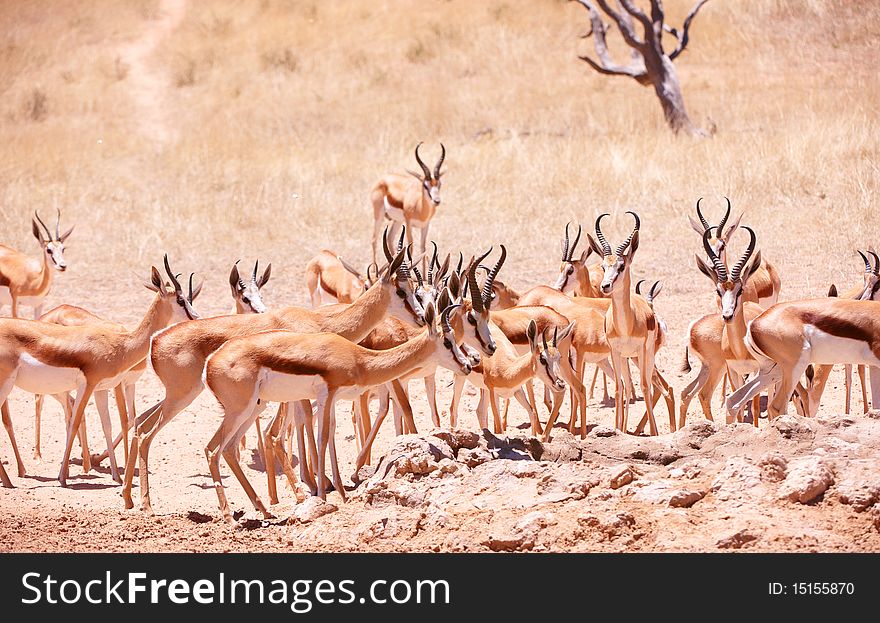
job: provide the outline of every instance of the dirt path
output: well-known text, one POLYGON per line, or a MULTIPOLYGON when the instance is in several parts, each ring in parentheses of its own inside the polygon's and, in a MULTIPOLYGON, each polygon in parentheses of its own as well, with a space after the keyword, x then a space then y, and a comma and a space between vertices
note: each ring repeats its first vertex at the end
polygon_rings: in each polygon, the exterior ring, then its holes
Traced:
POLYGON ((186 12, 187 0, 161 0, 158 19, 150 22, 140 38, 122 47, 119 52, 121 60, 129 69, 127 80, 129 87, 129 92, 139 111, 139 131, 160 145, 173 141, 176 136, 176 131, 170 122, 165 103, 169 84, 169 75, 149 59, 161 41, 180 24, 186 12))

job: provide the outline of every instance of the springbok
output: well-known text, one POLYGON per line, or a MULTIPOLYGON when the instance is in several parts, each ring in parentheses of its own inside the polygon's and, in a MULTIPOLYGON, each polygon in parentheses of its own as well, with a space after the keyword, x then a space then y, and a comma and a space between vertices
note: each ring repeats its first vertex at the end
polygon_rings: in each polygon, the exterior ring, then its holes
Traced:
POLYGON ((569 224, 566 224, 565 233, 562 245, 562 257, 559 276, 553 287, 569 295, 597 298, 604 297, 599 287, 603 276, 601 261, 589 267, 586 263, 592 252, 591 248, 587 247, 577 259, 574 256, 582 231, 581 225, 578 225, 577 233, 573 243, 569 244, 569 224))
MULTIPOLYGON (((749 326, 744 343, 760 364, 760 373, 727 398, 726 405, 729 414, 735 414, 742 405, 764 389, 778 383, 776 392, 768 406, 768 419, 786 413, 788 401, 809 364, 859 364, 880 367, 880 302, 869 300, 853 300, 838 298, 821 298, 779 303, 760 314, 749 326)), ((872 397, 880 396, 880 375, 871 373, 872 397)))
POLYGON ((313 399, 317 401, 318 425, 318 452, 316 466, 319 496, 325 499, 324 468, 328 446, 334 486, 345 500, 345 491, 338 467, 335 445, 335 403, 341 399, 354 399, 368 389, 400 377, 428 361, 466 375, 470 372, 470 364, 455 342, 448 320, 452 307, 445 309, 441 315, 441 331, 436 329, 433 304, 429 304, 424 313, 426 328, 421 335, 397 347, 382 352, 364 348, 334 333, 301 334, 288 331, 271 331, 231 339, 208 358, 205 369, 205 382, 224 409, 223 421, 205 449, 206 456, 224 518, 234 524, 219 473, 219 463, 221 454, 247 493, 256 510, 266 518, 272 517, 241 470, 234 448, 238 438, 268 401, 288 402, 313 399))
MULTIPOLYGON (((742 300, 749 280, 759 268, 761 261, 761 251, 755 254, 753 261, 746 267, 755 249, 756 237, 752 228, 742 226, 750 234, 750 242, 745 252, 729 272, 724 264, 711 246, 709 229, 703 234, 704 248, 713 266, 707 265, 699 255, 694 256, 698 269, 714 283, 721 313, 708 314, 690 324, 682 372, 691 371, 688 355, 691 350, 700 360, 702 365, 699 374, 681 393, 679 427, 684 427, 688 407, 694 396, 698 394, 705 418, 712 421, 711 397, 725 373, 730 377, 732 386, 736 388, 740 387, 745 376, 758 371, 758 363, 751 355, 744 342, 748 324, 764 310, 756 303, 742 300)), ((753 423, 758 426, 759 406, 755 404, 752 408, 753 423)))
MULTIPOLYGON (((731 204, 729 199, 725 197, 726 203, 726 209, 725 214, 717 226, 710 225, 701 211, 700 204, 702 198, 698 199, 696 206, 698 221, 688 214, 688 218, 691 226, 702 238, 709 231, 709 246, 725 266, 727 266, 726 252, 730 240, 738 228, 744 213, 741 212, 725 230, 731 211, 731 204)), ((777 302, 781 285, 779 274, 775 267, 765 259, 757 271, 752 277, 749 284, 743 293, 743 301, 758 303, 764 310, 777 302)))
POLYGON ((363 275, 353 266, 332 251, 324 249, 307 262, 305 271, 307 287, 311 304, 314 309, 324 304, 341 303, 351 303, 367 289, 375 280, 375 276, 370 274, 371 266, 367 270, 367 275, 363 275))
POLYGON ((67 430, 67 439, 58 479, 62 486, 66 486, 73 439, 81 424, 86 406, 94 391, 111 389, 118 385, 133 366, 145 358, 149 349, 151 336, 168 325, 181 320, 199 318, 191 305, 198 292, 193 290, 193 274, 189 275, 190 293, 187 298, 165 255, 165 270, 174 287, 168 290, 157 269, 152 267, 150 281, 143 284, 157 294, 136 330, 124 332, 102 325, 65 326, 20 319, 0 319, 0 404, 4 404, 14 385, 32 394, 59 394, 76 390, 76 398, 67 430))
MULTIPOLYGON (((840 298, 855 300, 880 300, 880 257, 872 248, 867 251, 874 259, 873 267, 866 254, 858 251, 865 264, 865 271, 862 286, 857 286, 842 294, 840 298)), ((815 416, 830 373, 833 366, 825 365, 808 366, 807 371, 808 386, 807 393, 809 400, 808 412, 810 416, 815 416)), ((852 379, 852 364, 845 364, 845 413, 850 415, 851 409, 852 379)), ((869 409, 869 403, 867 395, 866 372, 864 365, 858 365, 857 370, 862 392, 863 410, 866 414, 869 409)), ((832 284, 829 294, 830 297, 838 297, 837 288, 832 284)))
MULTIPOLYGON (((415 297, 404 266, 404 250, 392 259, 386 236, 384 247, 389 266, 369 290, 343 309, 323 308, 312 310, 296 307, 290 307, 257 315, 239 316, 223 316, 178 324, 156 335, 152 341, 151 360, 155 372, 165 389, 165 398, 139 416, 128 457, 122 494, 126 508, 133 508, 131 492, 136 460, 139 459, 141 507, 143 511, 152 514, 149 486, 149 448, 159 431, 198 396, 204 387, 202 375, 207 357, 230 339, 271 330, 285 330, 306 333, 332 332, 355 342, 362 340, 387 314, 411 323, 421 323, 423 311, 415 297)), ((280 417, 276 414, 264 435, 268 481, 270 488, 274 486, 275 470, 274 459, 276 448, 285 463, 283 448, 277 436, 281 434, 280 417)), ((293 472, 285 471, 289 479, 293 472)))
POLYGON ((32 221, 32 233, 39 242, 43 251, 41 259, 35 259, 4 245, 0 245, 0 310, 5 305, 10 304, 12 318, 19 318, 18 306, 23 304, 33 307, 33 318, 37 319, 41 314, 45 299, 50 291, 53 273, 52 268, 62 273, 68 268, 64 258, 65 242, 73 230, 73 226, 64 233, 60 234, 60 210, 58 210, 54 236, 35 211, 32 221), (46 237, 41 234, 40 227, 45 231, 46 237))
MULTIPOLYGON (((629 405, 625 389, 625 376, 628 372, 628 359, 636 359, 640 373, 641 386, 645 399, 650 435, 658 435, 658 430, 654 416, 650 389, 654 382, 654 362, 658 324, 652 309, 645 299, 639 296, 633 297, 631 291, 631 264, 639 245, 640 219, 635 212, 627 211, 635 220, 633 231, 613 252, 601 230, 601 221, 608 213, 600 215, 595 222, 596 239, 587 234, 592 250, 603 259, 604 276, 599 289, 606 295, 610 295, 611 302, 605 317, 605 336, 611 350, 611 359, 615 381, 615 425, 619 430, 626 431, 629 405)), ((676 428, 674 408, 669 414, 671 432, 676 428)))
POLYGON ((408 244, 413 244, 413 228, 420 229, 420 240, 418 251, 424 254, 431 219, 433 218, 440 203, 441 169, 446 154, 444 145, 440 143, 441 155, 432 172, 422 160, 419 153, 420 142, 415 149, 415 158, 423 173, 408 171, 416 181, 399 174, 385 174, 373 186, 370 192, 370 199, 373 210, 374 226, 372 241, 373 263, 377 262, 377 246, 385 218, 392 221, 392 239, 401 226, 405 226, 408 244))

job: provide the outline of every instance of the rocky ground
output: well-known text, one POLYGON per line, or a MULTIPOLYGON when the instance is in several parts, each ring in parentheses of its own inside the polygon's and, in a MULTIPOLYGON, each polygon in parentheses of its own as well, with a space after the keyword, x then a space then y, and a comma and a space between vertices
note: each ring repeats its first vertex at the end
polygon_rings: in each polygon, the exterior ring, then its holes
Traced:
POLYGON ((806 419, 787 415, 757 429, 745 423, 729 427, 698 419, 675 433, 647 439, 621 434, 606 426, 594 425, 583 441, 559 427, 550 442, 542 444, 518 431, 503 437, 469 431, 442 431, 396 438, 374 466, 361 469, 361 481, 344 504, 334 493, 324 502, 314 498, 295 506, 289 490, 281 487, 282 504, 272 508, 279 520, 259 522, 252 510, 240 519, 242 527, 234 530, 220 520, 215 506, 148 517, 137 511, 54 503, 57 511, 41 514, 33 495, 3 491, 5 528, 0 535, 0 549, 36 551, 463 551, 880 551, 880 413, 806 419))

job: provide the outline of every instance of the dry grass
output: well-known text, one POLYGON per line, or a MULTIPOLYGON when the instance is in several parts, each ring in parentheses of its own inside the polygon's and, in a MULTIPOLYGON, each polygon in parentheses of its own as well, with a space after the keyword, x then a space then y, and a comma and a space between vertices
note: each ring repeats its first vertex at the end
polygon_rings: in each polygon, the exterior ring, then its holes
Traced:
MULTIPOLYGON (((578 38, 586 24, 583 9, 560 0, 337 2, 279 0, 191 2, 180 26, 160 44, 148 63, 164 77, 154 102, 174 131, 174 141, 157 141, 130 89, 135 76, 120 60, 120 49, 142 35, 163 15, 155 0, 72 3, 9 0, 0 6, 0 183, 3 242, 33 250, 28 217, 33 210, 61 208, 79 226, 70 244, 71 266, 88 288, 109 290, 120 280, 131 289, 130 269, 141 273, 167 249, 179 264, 209 275, 208 309, 226 307, 223 271, 238 257, 271 259, 275 265, 277 301, 305 302, 301 271, 309 255, 326 246, 365 263, 372 216, 366 204, 369 185, 380 173, 412 166, 411 148, 420 140, 448 147, 443 206, 431 231, 444 249, 472 249, 504 241, 511 252, 506 278, 519 287, 547 281, 556 269, 558 236, 569 218, 589 225, 600 211, 639 210, 644 220, 638 275, 665 279, 664 297, 706 303, 708 289, 691 265, 697 242, 684 217, 700 195, 716 210, 727 194, 759 233, 761 245, 782 270, 785 298, 824 293, 831 279, 847 285, 859 278, 854 246, 873 242, 879 185, 880 7, 872 2, 768 0, 745 3, 711 2, 693 27, 691 46, 678 63, 689 110, 700 124, 717 123, 718 133, 712 140, 675 139, 668 133, 651 91, 628 81, 595 75, 575 57, 590 48, 578 38)), ((677 342, 691 318, 666 318, 677 342)), ((678 24, 690 2, 669 2, 668 12, 678 24)), ((611 227, 621 232, 627 223, 617 216, 611 227)), ((116 296, 125 309, 125 289, 116 296)))

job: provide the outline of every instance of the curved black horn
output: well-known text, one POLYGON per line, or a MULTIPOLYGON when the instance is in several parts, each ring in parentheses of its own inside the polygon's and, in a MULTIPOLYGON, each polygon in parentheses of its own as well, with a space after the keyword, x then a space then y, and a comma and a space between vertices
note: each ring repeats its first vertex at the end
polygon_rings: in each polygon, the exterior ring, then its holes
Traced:
POLYGON ((749 226, 743 226, 742 228, 748 231, 750 237, 750 241, 746 251, 731 271, 731 280, 735 281, 740 278, 741 271, 745 266, 755 249, 756 243, 756 234, 749 226))
POLYGON ((709 229, 711 227, 705 218, 701 211, 700 204, 702 197, 697 200, 696 207, 697 214, 700 222, 704 228, 704 231, 709 229))
POLYGON ((441 322, 444 332, 450 334, 454 332, 449 321, 449 317, 450 313, 462 305, 459 302, 458 304, 454 304, 447 307, 441 312, 441 322))
POLYGON ((708 257, 712 262, 719 280, 723 282, 728 280, 727 270, 724 264, 714 252, 708 240, 711 235, 713 228, 711 227, 705 231, 703 237, 703 245, 708 257))
POLYGON ((479 313, 484 311, 483 299, 480 293, 480 289, 476 277, 476 270, 481 261, 485 259, 492 251, 492 246, 488 251, 478 258, 473 261, 468 268, 467 277, 468 287, 470 291, 470 296, 473 308, 479 313))
POLYGON ((60 208, 56 208, 57 212, 55 231, 55 238, 54 238, 56 241, 60 240, 61 235, 60 234, 60 208))
POLYGON ((188 299, 191 304, 193 303, 193 285, 194 273, 190 273, 188 287, 189 285, 189 294, 188 299))
POLYGON ((611 255, 611 248, 604 235, 601 230, 600 222, 603 218, 610 215, 607 213, 602 213, 597 219, 595 223, 595 228, 597 239, 602 248, 604 255, 607 256, 611 255))
POLYGON ((51 233, 46 225, 39 216, 37 211, 35 210, 34 214, 35 218, 43 228, 45 230, 48 242, 53 240, 51 233))
POLYGON ((259 260, 257 259, 254 266, 252 274, 252 282, 256 283, 257 279, 257 275, 258 269, 259 260))
POLYGON ((552 342, 553 346, 555 347, 557 346, 558 334, 558 325, 554 326, 554 330, 552 342))
POLYGON ((460 250, 459 255, 459 259, 456 270, 455 272, 460 275, 461 275, 462 271, 463 259, 463 254, 460 250))
POLYGON ((433 246, 433 254, 431 259, 428 264, 428 267, 426 277, 428 283, 431 284, 433 283, 434 269, 435 262, 439 268, 439 264, 437 261, 438 249, 435 241, 430 241, 433 246))
POLYGON ((546 334, 547 328, 545 328, 545 329, 541 334, 542 339, 543 347, 545 351, 548 350, 548 346, 546 334))
POLYGON ((870 274, 871 272, 872 274, 872 267, 870 262, 868 258, 861 250, 857 250, 858 254, 860 255, 864 262, 865 266, 865 272, 870 274))
POLYGON ((419 147, 424 143, 420 142, 415 149, 415 157, 417 162, 421 168, 424 174, 424 179, 431 179, 431 174, 429 169, 421 159, 419 153, 419 147))
POLYGON ((167 254, 165 254, 163 259, 166 272, 168 275, 177 292, 182 292, 182 288, 177 278, 171 270, 170 267, 167 254))
POLYGON ((568 260, 569 242, 569 230, 570 222, 568 222, 565 227, 565 231, 564 236, 562 247, 562 262, 566 262, 568 260))
POLYGON ((873 257, 875 262, 873 272, 876 275, 880 274, 880 256, 878 256, 877 252, 869 248, 869 254, 873 257))
POLYGON ((582 231, 582 226, 578 223, 578 230, 576 235, 574 241, 569 250, 567 260, 571 261, 574 255, 576 248, 577 248, 582 231))
POLYGON ((433 178, 437 180, 440 176, 440 169, 445 159, 445 147, 442 142, 440 143, 441 149, 441 154, 439 159, 435 166, 433 173, 433 178))
POLYGON ((412 261, 412 243, 407 248, 407 262, 410 266, 411 270, 416 277, 417 281, 419 287, 424 287, 424 282, 422 276, 419 270, 416 265, 412 261))
POLYGON ((636 294, 641 295, 640 288, 641 288, 641 284, 645 282, 645 279, 642 279, 637 282, 635 289, 636 294))
POLYGON ((639 217, 635 212, 631 211, 627 211, 626 213, 632 215, 635 220, 635 225, 633 230, 626 240, 617 247, 616 252, 618 256, 622 255, 627 248, 630 244, 636 232, 639 231, 640 225, 640 221, 639 217))
POLYGON ((731 212, 731 203, 729 199, 725 196, 726 203, 727 205, 725 214, 718 225, 717 232, 718 238, 722 237, 724 233, 723 230, 727 222, 731 212))
POLYGON ((383 250, 386 257, 386 261, 390 264, 394 259, 391 253, 388 243, 388 236, 389 232, 388 227, 386 227, 383 236, 383 250))
POLYGON ((484 284, 482 298, 485 307, 489 307, 492 297, 492 293, 495 279, 503 264, 506 259, 506 249, 504 245, 500 245, 501 250, 501 254, 495 265, 489 273, 484 284))

